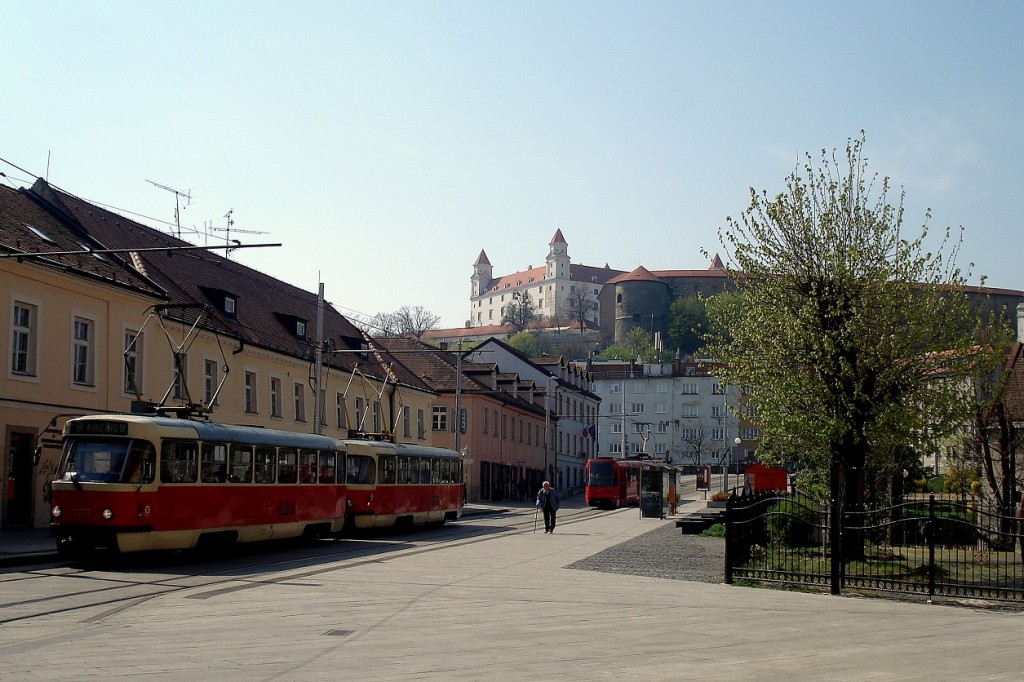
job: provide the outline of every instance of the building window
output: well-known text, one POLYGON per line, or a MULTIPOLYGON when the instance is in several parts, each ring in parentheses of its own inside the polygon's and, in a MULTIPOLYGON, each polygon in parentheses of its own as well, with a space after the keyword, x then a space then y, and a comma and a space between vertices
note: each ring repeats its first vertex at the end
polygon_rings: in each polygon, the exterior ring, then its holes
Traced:
POLYGON ((305 403, 304 399, 305 393, 305 388, 302 382, 295 382, 293 387, 294 391, 294 415, 295 421, 303 422, 306 420, 305 413, 305 403))
POLYGON ((257 382, 256 373, 251 371, 245 371, 244 376, 244 396, 245 412, 250 413, 257 413, 257 382))
POLYGON ((443 406, 433 406, 432 417, 432 431, 447 431, 447 407, 443 406))
POLYGON ((610 383, 609 386, 609 393, 614 394, 618 394, 622 392, 622 384, 616 383, 610 383))
POLYGON ((144 338, 142 333, 129 330, 124 333, 124 363, 123 392, 127 394, 141 394, 143 390, 142 372, 143 368, 143 345, 144 338))
POLYGON ((725 430, 721 428, 717 428, 712 430, 711 435, 711 439, 715 441, 721 441, 725 439, 725 430))
POLYGON ((667 443, 655 443, 655 454, 664 455, 667 451, 667 443))
POLYGON ((236 315, 236 299, 232 296, 224 296, 224 312, 230 317, 234 318, 236 315))
POLYGON ((282 395, 282 380, 278 377, 270 377, 270 402, 271 416, 279 418, 283 416, 282 405, 283 396, 282 395))
POLYGON ((697 436, 697 429, 691 428, 684 428, 680 430, 680 438, 684 441, 691 442, 696 440, 697 436))
POLYGON ((698 384, 694 382, 688 383, 682 383, 682 395, 696 395, 699 393, 698 384))
POLYGON ((621 454, 621 443, 609 443, 609 452, 612 454, 621 454))
POLYGON ((759 436, 759 430, 755 428, 744 428, 742 432, 742 436, 743 440, 756 440, 759 436))
POLYGON ((667 413, 667 408, 665 403, 656 403, 654 410, 656 414, 663 414, 667 413))
POLYGON ((482 430, 483 434, 488 434, 488 428, 489 412, 488 408, 483 408, 483 426, 482 430))
POLYGON ((373 433, 382 433, 381 422, 380 404, 376 401, 372 403, 372 411, 373 433))
POLYGON ((336 426, 340 429, 347 429, 347 424, 345 408, 345 399, 343 393, 338 392, 336 395, 336 426))
POLYGON ((425 427, 425 419, 424 410, 421 408, 417 410, 417 439, 424 440, 426 436, 425 427))
POLYGON ((657 424, 657 433, 664 434, 668 432, 668 426, 669 426, 668 422, 662 421, 657 424))
POLYGON ((306 322, 303 320, 296 320, 296 336, 300 338, 305 338, 306 334, 306 322))
POLYGON ((699 407, 696 405, 683 405, 681 407, 680 416, 683 418, 697 418, 699 415, 699 407))
POLYGON ((610 425, 610 432, 613 434, 622 434, 622 424, 617 422, 610 425))
POLYGON ((174 365, 172 382, 173 388, 173 397, 176 399, 186 399, 187 371, 187 356, 182 353, 175 353, 173 360, 174 365))
POLYGON ((92 386, 94 382, 94 334, 92 321, 81 317, 77 317, 73 319, 72 378, 74 384, 92 386))
POLYGON ((411 409, 403 409, 403 436, 407 438, 411 437, 411 409))
POLYGON ((609 406, 609 414, 621 414, 622 410, 622 405, 615 403, 611 403, 609 406))
POLYGON ((13 308, 12 323, 12 338, 11 373, 32 376, 36 376, 36 348, 38 340, 37 327, 37 307, 20 301, 16 301, 13 308))
POLYGON ((213 360, 204 360, 204 402, 208 407, 212 404, 216 390, 218 370, 217 362, 213 360))
POLYGON ((655 383, 655 389, 656 393, 668 393, 668 382, 664 381, 659 381, 655 383))
POLYGON ((645 393, 645 384, 642 382, 634 382, 633 387, 633 394, 641 394, 645 393))
POLYGON ((714 418, 721 418, 725 415, 725 410, 724 406, 720 405, 713 405, 711 408, 711 416, 714 418))
POLYGON ((631 403, 631 409, 632 413, 637 414, 643 414, 645 411, 645 403, 631 403))
POLYGON ((712 394, 717 395, 725 395, 725 384, 715 383, 712 386, 712 394))
POLYGON ((355 399, 355 421, 354 426, 357 431, 363 431, 364 402, 363 398, 357 396, 355 399))

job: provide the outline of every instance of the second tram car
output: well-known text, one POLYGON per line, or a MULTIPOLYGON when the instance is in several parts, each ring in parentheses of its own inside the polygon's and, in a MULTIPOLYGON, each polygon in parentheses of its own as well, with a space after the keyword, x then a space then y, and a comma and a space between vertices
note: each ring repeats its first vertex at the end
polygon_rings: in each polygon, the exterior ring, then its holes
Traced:
MULTIPOLYGON (((461 459, 453 450, 417 454, 417 466, 425 458, 432 473, 437 461, 438 483, 406 484, 401 491, 386 491, 377 474, 403 446, 367 441, 341 441, 324 436, 144 415, 96 415, 69 419, 64 428, 61 459, 51 489, 51 526, 60 554, 75 555, 106 546, 123 552, 176 549, 329 534, 341 531, 346 525, 377 526, 403 522, 422 523, 459 518, 463 507, 461 459), (441 484, 442 472, 447 472, 448 484, 441 484)), ((396 468, 401 458, 393 457, 396 468)))
POLYGON ((641 462, 637 460, 618 459, 609 457, 601 457, 588 460, 585 466, 585 502, 589 506, 608 508, 637 505, 640 500, 640 484, 641 462))

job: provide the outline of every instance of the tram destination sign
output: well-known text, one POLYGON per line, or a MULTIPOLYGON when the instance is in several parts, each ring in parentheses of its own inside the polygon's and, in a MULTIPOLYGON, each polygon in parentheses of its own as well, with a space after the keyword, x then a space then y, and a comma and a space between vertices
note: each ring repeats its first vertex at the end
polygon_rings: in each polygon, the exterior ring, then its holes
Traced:
POLYGON ((94 435, 117 436, 125 436, 128 432, 128 424, 124 422, 95 420, 87 420, 85 421, 71 421, 67 423, 69 435, 94 435))

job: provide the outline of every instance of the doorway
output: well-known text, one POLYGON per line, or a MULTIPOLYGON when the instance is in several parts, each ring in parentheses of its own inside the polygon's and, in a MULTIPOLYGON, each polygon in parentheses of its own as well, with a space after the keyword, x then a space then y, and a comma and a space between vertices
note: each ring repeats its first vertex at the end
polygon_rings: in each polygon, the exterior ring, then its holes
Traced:
POLYGON ((5 486, 3 522, 7 525, 32 525, 33 448, 35 433, 9 430, 7 446, 7 466, 5 486))

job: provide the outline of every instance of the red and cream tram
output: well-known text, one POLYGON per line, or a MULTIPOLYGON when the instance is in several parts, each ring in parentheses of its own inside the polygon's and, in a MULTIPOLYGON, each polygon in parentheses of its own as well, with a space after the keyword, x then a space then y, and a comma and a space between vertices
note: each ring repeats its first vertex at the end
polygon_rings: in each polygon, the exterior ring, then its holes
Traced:
POLYGON ((102 545, 124 552, 173 549, 330 534, 340 531, 348 522, 358 526, 390 525, 397 522, 422 523, 459 518, 462 510, 461 460, 456 452, 424 448, 431 467, 438 460, 438 483, 410 484, 378 496, 377 467, 400 446, 380 442, 335 440, 324 436, 144 415, 94 415, 70 420, 65 424, 61 458, 52 488, 51 525, 60 553, 73 555, 102 545), (347 480, 354 480, 355 498, 348 499, 347 480), (345 455, 350 449, 357 454, 349 463, 345 455), (441 483, 441 472, 447 470, 447 484, 441 483))
POLYGON ((585 501, 588 506, 608 508, 637 505, 640 498, 641 461, 633 459, 619 459, 607 457, 589 459, 585 466, 585 501))

